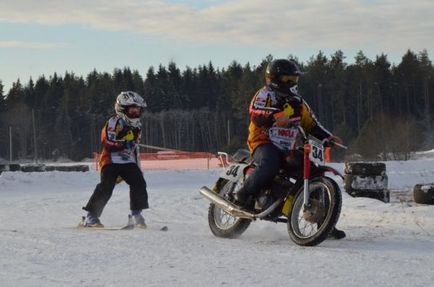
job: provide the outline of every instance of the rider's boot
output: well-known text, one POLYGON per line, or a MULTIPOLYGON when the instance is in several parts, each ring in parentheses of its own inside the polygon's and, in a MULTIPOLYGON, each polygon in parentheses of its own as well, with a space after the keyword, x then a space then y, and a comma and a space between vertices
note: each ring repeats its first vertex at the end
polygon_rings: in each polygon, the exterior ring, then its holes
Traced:
POLYGON ((346 237, 346 233, 342 230, 340 230, 335 227, 334 227, 329 234, 329 236, 335 239, 341 239, 346 237))
POLYGON ((235 204, 243 209, 248 209, 248 208, 251 204, 252 200, 252 196, 245 191, 244 188, 242 188, 234 194, 234 202, 235 204))

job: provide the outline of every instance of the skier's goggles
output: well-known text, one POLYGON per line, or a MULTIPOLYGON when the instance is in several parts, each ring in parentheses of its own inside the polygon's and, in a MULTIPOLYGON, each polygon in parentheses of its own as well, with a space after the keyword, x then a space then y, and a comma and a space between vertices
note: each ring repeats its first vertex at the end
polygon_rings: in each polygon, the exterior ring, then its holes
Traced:
POLYGON ((126 113, 129 118, 138 118, 140 117, 142 112, 142 108, 138 106, 128 106, 126 109, 126 113))
POLYGON ((297 84, 298 82, 299 77, 298 76, 288 75, 284 75, 280 76, 280 81, 284 83, 288 83, 297 84))

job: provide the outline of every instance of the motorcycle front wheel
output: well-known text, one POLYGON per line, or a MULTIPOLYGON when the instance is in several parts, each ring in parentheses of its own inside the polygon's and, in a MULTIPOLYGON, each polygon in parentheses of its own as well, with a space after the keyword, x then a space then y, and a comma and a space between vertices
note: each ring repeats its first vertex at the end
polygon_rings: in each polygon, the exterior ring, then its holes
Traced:
POLYGON ((298 190, 294 198, 292 209, 288 215, 287 227, 289 235, 292 241, 301 246, 314 246, 319 244, 324 241, 339 219, 342 203, 342 196, 339 187, 332 179, 325 177, 310 179, 309 184, 310 201, 311 205, 308 209, 304 208, 304 198, 303 186, 298 190))
MULTIPOLYGON (((237 238, 247 229, 251 222, 251 220, 234 217, 228 214, 218 207, 211 203, 208 212, 208 220, 211 231, 215 236, 225 238, 237 238)), ((236 183, 228 181, 224 179, 219 179, 224 181, 216 186, 221 186, 218 192, 223 197, 227 199, 232 193, 236 185, 236 183)))

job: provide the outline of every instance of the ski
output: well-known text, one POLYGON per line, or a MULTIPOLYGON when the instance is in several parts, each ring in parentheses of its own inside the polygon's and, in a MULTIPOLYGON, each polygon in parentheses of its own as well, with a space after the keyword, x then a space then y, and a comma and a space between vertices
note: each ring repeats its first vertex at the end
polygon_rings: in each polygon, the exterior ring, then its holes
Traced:
POLYGON ((133 223, 129 221, 127 225, 120 227, 115 227, 97 226, 94 227, 86 226, 85 221, 85 217, 83 216, 80 223, 77 226, 78 229, 93 230, 130 230, 134 229, 134 224, 131 224, 133 223))
MULTIPOLYGON (((128 221, 127 225, 120 227, 107 227, 103 226, 99 227, 90 227, 85 225, 85 218, 83 215, 81 222, 78 224, 77 229, 101 231, 110 231, 131 230, 135 230, 133 229, 143 230, 148 229, 147 225, 135 225, 132 219, 132 215, 128 215, 128 221)), ((158 230, 163 231, 168 231, 168 227, 167 226, 163 226, 158 230)))

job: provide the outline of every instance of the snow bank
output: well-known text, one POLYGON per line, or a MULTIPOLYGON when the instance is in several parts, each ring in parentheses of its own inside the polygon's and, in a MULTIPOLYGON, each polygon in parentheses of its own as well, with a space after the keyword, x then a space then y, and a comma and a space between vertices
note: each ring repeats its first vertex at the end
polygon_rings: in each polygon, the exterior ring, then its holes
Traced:
MULTIPOLYGON (((431 286, 434 279, 434 207, 415 204, 409 200, 412 186, 417 183, 434 182, 434 160, 416 160, 405 162, 387 162, 389 185, 396 192, 390 205, 368 198, 353 198, 344 193, 342 216, 338 225, 347 232, 348 237, 340 241, 328 240, 319 246, 311 248, 302 248, 292 243, 287 236, 285 224, 277 224, 259 221, 252 224, 244 235, 234 241, 214 237, 209 230, 207 220, 208 203, 198 193, 199 186, 212 184, 219 170, 191 171, 146 171, 151 208, 144 213, 149 225, 149 230, 117 231, 100 231, 78 230, 74 228, 84 213, 81 208, 87 201, 98 179, 98 173, 94 171, 83 173, 50 172, 40 173, 5 172, 0 175, 0 286, 255 286, 281 286, 288 285, 323 286, 431 286), (166 233, 158 230, 164 224, 170 228, 166 233)), ((126 222, 128 210, 128 188, 124 183, 117 187, 100 220, 108 226, 121 226, 126 222)), ((338 169, 343 170, 343 164, 333 164, 338 169)))

